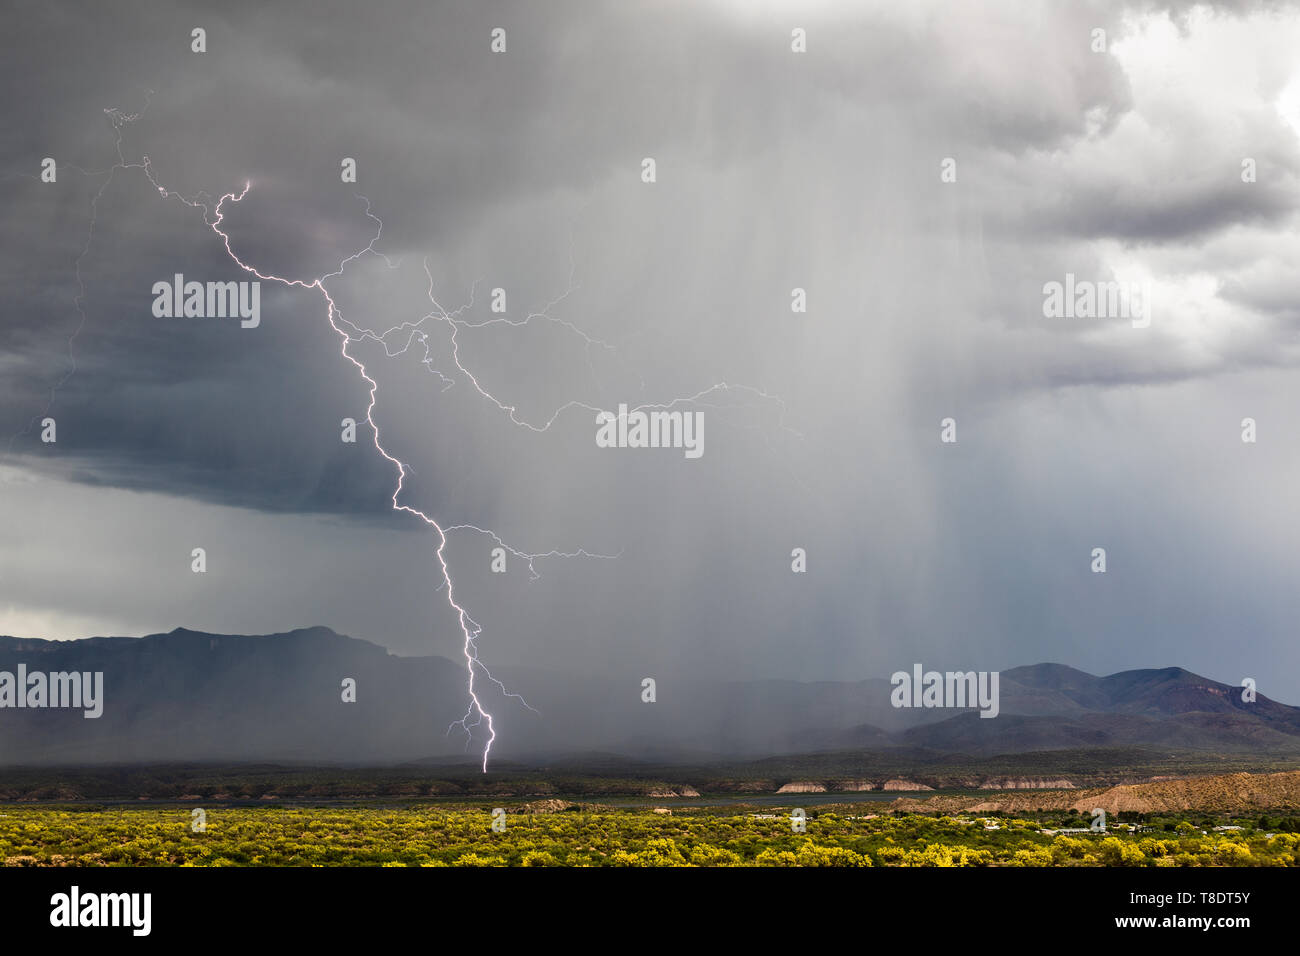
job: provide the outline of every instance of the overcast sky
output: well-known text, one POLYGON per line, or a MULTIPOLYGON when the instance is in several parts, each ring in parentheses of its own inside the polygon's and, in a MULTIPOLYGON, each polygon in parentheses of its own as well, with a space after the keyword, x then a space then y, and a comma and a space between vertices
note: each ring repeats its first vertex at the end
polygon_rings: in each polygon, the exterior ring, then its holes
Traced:
POLYGON ((603 674, 860 679, 925 666, 990 670, 1054 660, 1095 672, 1174 665, 1300 703, 1297 363, 1300 359, 1300 14, 1247 3, 542 3, 78 4, 18 3, 5 32, 0 367, 0 633, 55 638, 192 629, 259 634, 319 623, 407 654, 460 653, 427 527, 389 508, 396 472, 370 441, 340 442, 341 418, 365 419, 367 385, 341 352, 318 291, 261 283, 261 323, 153 316, 154 282, 246 280, 190 198, 251 189, 223 220, 236 254, 262 271, 311 281, 370 244, 379 216, 383 236, 326 286, 351 323, 380 331, 419 321, 438 306, 459 318, 457 369, 448 320, 425 319, 428 350, 400 334, 349 346, 374 379, 384 446, 414 469, 402 500, 447 524, 488 527, 521 553, 590 551, 618 558, 546 559, 491 574, 489 537, 453 531, 448 552, 458 598, 483 626, 482 659, 603 674), (593 409, 703 395, 704 451, 597 448, 593 409), (1149 284, 1152 320, 1044 317, 1043 285, 1066 277, 1149 284), (506 322, 489 310, 492 288, 506 289, 506 322), (48 414, 58 422, 54 445, 31 422, 48 414), (357 160, 357 184, 340 182, 343 157, 357 160), (791 572, 791 549, 807 549, 807 573, 791 572), (191 572, 192 548, 206 548, 208 572, 191 572), (42 158, 57 160, 57 182, 40 182, 42 158), (193 28, 206 29, 207 52, 191 52, 193 28), (807 312, 791 312, 793 288, 806 289, 807 312), (490 51, 492 28, 506 30, 506 52, 490 51), (946 417, 956 419, 956 443, 939 441, 946 417), (657 182, 642 182, 643 158, 655 158, 657 182), (1257 421, 1257 442, 1241 441, 1245 417, 1257 421), (806 29, 806 52, 791 51, 793 29, 806 29), (145 155, 165 197, 137 166, 145 155))

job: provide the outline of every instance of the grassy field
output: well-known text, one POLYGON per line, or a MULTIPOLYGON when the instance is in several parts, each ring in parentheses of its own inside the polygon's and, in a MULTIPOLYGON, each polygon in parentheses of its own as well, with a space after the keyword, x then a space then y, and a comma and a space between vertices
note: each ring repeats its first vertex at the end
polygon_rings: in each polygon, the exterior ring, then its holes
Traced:
POLYGON ((0 859, 6 866, 336 866, 1294 866, 1300 854, 1300 821, 1292 817, 1225 818, 1199 814, 1114 820, 1106 834, 1049 834, 1041 831, 1088 826, 1088 820, 1068 812, 1018 817, 960 817, 880 813, 865 805, 808 808, 805 834, 793 832, 789 808, 723 807, 658 811, 556 803, 505 805, 504 831, 492 831, 492 805, 204 807, 206 829, 194 830, 193 806, 143 807, 6 806, 0 809, 0 859), (1242 829, 1215 831, 1219 824, 1242 829))

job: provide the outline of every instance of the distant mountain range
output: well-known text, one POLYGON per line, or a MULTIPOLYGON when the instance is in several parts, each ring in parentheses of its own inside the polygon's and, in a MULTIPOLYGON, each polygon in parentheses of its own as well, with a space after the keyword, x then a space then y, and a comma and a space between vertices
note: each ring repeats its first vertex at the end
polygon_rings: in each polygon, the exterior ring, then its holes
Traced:
MULTIPOLYGON (((888 680, 841 682, 659 680, 655 703, 641 702, 641 674, 619 681, 532 669, 497 667, 493 672, 529 701, 531 711, 481 676, 477 689, 495 719, 497 756, 529 761, 593 750, 650 760, 684 762, 834 751, 903 749, 909 752, 974 756, 1102 747, 1280 756, 1300 756, 1300 710, 1263 697, 1245 703, 1239 689, 1175 668, 1127 671, 1100 678, 1060 664, 1038 664, 1001 672, 999 717, 984 720, 975 710, 894 709, 888 680)), ((103 672, 102 716, 87 720, 82 709, 0 707, 0 765, 52 765, 230 761, 374 764, 471 757, 480 752, 486 727, 475 727, 473 743, 455 723, 466 715, 467 701, 464 665, 439 657, 399 657, 372 643, 316 627, 267 636, 219 635, 181 629, 140 638, 104 637, 62 642, 0 636, 0 700, 5 673, 103 672), (356 702, 342 701, 344 678, 356 681, 356 702)))

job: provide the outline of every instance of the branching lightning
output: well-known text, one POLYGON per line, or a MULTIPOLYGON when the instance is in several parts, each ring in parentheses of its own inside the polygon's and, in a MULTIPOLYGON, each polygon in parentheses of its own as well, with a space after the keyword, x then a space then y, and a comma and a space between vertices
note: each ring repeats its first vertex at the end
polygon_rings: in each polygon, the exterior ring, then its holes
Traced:
MULTIPOLYGON (((348 350, 355 338, 339 324, 343 320, 339 307, 325 284, 326 279, 341 276, 349 263, 368 253, 377 254, 373 246, 382 236, 383 222, 373 213, 369 200, 364 197, 365 215, 376 223, 375 234, 366 247, 341 261, 337 270, 309 280, 293 279, 262 271, 239 257, 232 248, 230 235, 221 228, 225 218, 225 203, 240 203, 252 187, 246 181, 241 191, 224 194, 211 210, 200 200, 186 198, 160 185, 154 176, 147 155, 140 165, 163 198, 175 198, 193 208, 202 208, 207 223, 221 239, 228 254, 238 267, 262 280, 318 292, 324 298, 328 323, 341 338, 340 354, 357 369, 369 389, 366 419, 372 431, 374 448, 396 468, 398 477, 391 499, 392 509, 415 516, 435 531, 438 537, 436 553, 448 602, 456 615, 463 637, 463 652, 467 668, 469 705, 466 714, 458 723, 471 738, 473 728, 485 724, 487 736, 482 755, 482 770, 486 772, 492 745, 496 738, 493 716, 483 707, 476 684, 479 671, 506 694, 529 706, 520 695, 510 693, 500 681, 495 679, 479 659, 477 643, 482 628, 456 599, 453 580, 446 554, 448 534, 438 521, 423 511, 400 500, 409 469, 408 465, 395 456, 384 446, 374 413, 377 402, 378 383, 369 373, 364 363, 348 350)), ((359 330, 363 337, 374 337, 370 330, 359 330)), ((529 567, 533 569, 532 561, 541 555, 528 555, 529 567)))
MULTIPOLYGON (((346 318, 325 282, 341 276, 350 264, 370 254, 383 260, 389 268, 397 268, 388 256, 374 248, 383 234, 383 222, 373 211, 369 199, 359 195, 366 217, 375 225, 374 233, 367 245, 341 260, 335 271, 309 279, 291 278, 263 271, 235 253, 230 235, 223 227, 228 206, 242 202, 252 189, 251 182, 216 199, 202 190, 188 197, 158 182, 147 154, 137 162, 127 162, 122 151, 123 128, 143 116, 149 101, 139 113, 126 114, 117 109, 104 109, 114 129, 117 163, 95 174, 72 166, 86 176, 106 176, 91 200, 91 223, 76 264, 78 322, 68 341, 68 370, 52 385, 44 407, 47 413, 57 392, 76 372, 73 344, 87 322, 83 303, 86 291, 80 267, 93 242, 99 201, 119 170, 141 170, 163 199, 174 200, 202 212, 203 220, 221 240, 229 259, 243 271, 261 280, 320 294, 329 324, 340 339, 340 355, 355 368, 369 389, 366 416, 376 451, 395 468, 398 477, 390 499, 392 509, 418 518, 438 536, 436 554, 447 601, 459 623, 467 675, 468 706, 465 715, 447 728, 460 727, 466 734, 466 748, 472 742, 474 729, 483 726, 487 732, 480 765, 485 773, 496 734, 493 716, 485 708, 479 694, 480 678, 493 683, 505 695, 532 709, 523 697, 508 690, 479 658, 478 639, 483 629, 458 600, 446 552, 451 532, 468 532, 485 536, 527 565, 531 581, 540 577, 535 564, 544 558, 618 558, 582 550, 527 553, 507 544, 493 531, 471 524, 443 525, 429 514, 401 500, 410 467, 385 447, 375 415, 379 384, 349 346, 365 340, 380 344, 389 358, 406 354, 417 342, 423 349, 420 363, 440 380, 444 391, 457 381, 435 366, 427 323, 444 323, 449 329, 450 357, 455 369, 482 398, 504 413, 514 425, 536 432, 545 432, 567 411, 577 408, 599 413, 600 407, 577 400, 567 401, 541 420, 522 417, 516 406, 496 397, 462 361, 458 336, 462 329, 475 329, 494 324, 526 325, 536 320, 552 323, 583 339, 589 365, 593 348, 616 353, 612 344, 589 335, 574 324, 549 313, 575 290, 572 259, 567 289, 543 308, 518 320, 500 316, 474 323, 462 316, 473 306, 477 282, 471 287, 469 301, 454 311, 445 310, 435 298, 433 277, 426 257, 423 263, 431 311, 414 321, 407 321, 383 331, 363 327, 346 318)), ((634 410, 661 410, 689 404, 720 408, 705 399, 719 393, 739 391, 780 406, 783 430, 785 406, 779 398, 754 387, 719 382, 690 396, 657 404, 643 403, 634 410)), ((10 440, 10 446, 39 419, 40 414, 10 440)))

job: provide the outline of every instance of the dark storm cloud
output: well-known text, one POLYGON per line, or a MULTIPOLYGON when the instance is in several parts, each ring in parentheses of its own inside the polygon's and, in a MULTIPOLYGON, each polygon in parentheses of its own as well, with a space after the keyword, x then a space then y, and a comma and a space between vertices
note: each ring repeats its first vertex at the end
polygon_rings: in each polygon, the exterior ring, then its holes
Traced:
MULTIPOLYGON (((112 131, 100 109, 148 110, 123 132, 127 160, 147 154, 160 181, 185 195, 236 190, 249 177, 257 191, 227 216, 240 255, 279 275, 313 278, 368 241, 369 224, 352 195, 336 184, 339 157, 358 158, 362 190, 374 194, 386 226, 382 249, 397 256, 444 256, 488 229, 491 244, 525 201, 585 192, 634 175, 641 155, 652 152, 664 163, 718 168, 782 151, 780 144, 821 136, 839 111, 858 112, 890 138, 943 136, 941 154, 961 153, 965 176, 985 178, 979 157, 991 151, 1023 157, 992 186, 987 228, 1022 234, 1048 228, 1087 238, 1181 240, 1251 222, 1275 223, 1293 210, 1285 179, 1244 191, 1223 180, 1131 186, 1136 156, 1115 157, 1119 167, 1066 178, 1033 157, 1080 140, 1098 110, 1103 138, 1132 105, 1128 79, 1114 60, 1091 53, 1086 38, 1098 22, 1123 38, 1122 7, 1061 10, 1045 25, 1058 42, 1028 42, 1017 10, 951 11, 926 23, 892 23, 884 10, 870 11, 817 38, 821 56, 795 69, 771 52, 784 42, 774 19, 738 24, 720 9, 681 6, 651 16, 630 5, 414 7, 381 19, 356 4, 294 6, 29 8, 18 29, 29 31, 8 66, 15 83, 41 93, 22 100, 9 126, 24 132, 5 149, 5 167, 21 169, 51 151, 93 170, 112 165, 112 131), (515 35, 507 57, 484 55, 485 36, 495 24, 515 35), (208 30, 209 54, 191 54, 187 35, 195 24, 208 30)), ((88 324, 73 346, 79 369, 57 400, 78 412, 81 459, 102 461, 99 479, 265 508, 371 510, 390 468, 352 462, 338 445, 331 405, 357 416, 358 383, 341 373, 314 294, 266 287, 267 328, 237 335, 219 325, 178 335, 144 316, 145 288, 180 269, 220 280, 239 277, 194 210, 156 201, 138 170, 121 170, 101 197, 95 235, 83 263, 88 324), (241 440, 204 440, 228 421, 240 422, 241 440)), ((59 197, 26 180, 14 186, 7 232, 16 245, 42 225, 38 273, 20 293, 29 307, 5 327, 17 357, 6 405, 31 416, 34 385, 62 380, 67 364, 62 339, 78 321, 69 306, 68 266, 84 238, 90 196, 102 182, 65 171, 59 197)), ((491 264, 522 283, 529 265, 521 248, 491 264)), ((878 175, 899 175, 906 154, 868 162, 878 175)), ((479 260, 452 264, 458 291, 469 285, 479 260)), ((566 222, 533 232, 539 242, 563 243, 566 222)), ((937 151, 921 148, 925 169, 933 168, 937 151)), ((1277 144, 1277 168, 1295 160, 1277 144)))
MULTIPOLYGON (((258 190, 227 216, 241 257, 279 275, 311 278, 365 244, 371 224, 337 180, 340 156, 359 159, 362 189, 382 193, 386 253, 414 256, 454 248, 497 208, 510 208, 525 194, 545 195, 630 175, 650 145, 667 161, 675 145, 705 137, 704 161, 764 147, 766 108, 780 88, 752 41, 738 43, 715 17, 699 16, 690 43, 663 17, 650 23, 612 8, 590 15, 532 8, 418 9, 382 24, 353 4, 268 10, 253 6, 210 11, 70 7, 59 19, 33 9, 22 21, 34 33, 11 69, 36 89, 52 83, 69 98, 33 97, 14 121, 26 142, 10 142, 5 166, 23 169, 50 151, 95 171, 111 166, 113 133, 100 108, 147 112, 122 132, 128 162, 148 154, 158 180, 184 195, 218 195, 251 178, 258 190), (722 81, 711 85, 651 55, 647 30, 722 81), (493 61, 471 42, 502 21, 517 35, 510 56, 493 61), (213 52, 200 56, 188 52, 188 30, 202 21, 213 52)), ((178 270, 216 281, 241 277, 195 211, 157 200, 139 170, 118 170, 99 201, 95 233, 84 260, 87 320, 72 346, 78 371, 59 392, 56 408, 76 409, 79 455, 102 460, 99 479, 266 508, 368 510, 392 471, 387 465, 347 465, 337 443, 337 415, 303 414, 332 405, 359 417, 359 383, 341 368, 316 295, 264 285, 266 328, 235 335, 227 326, 170 328, 148 318, 146 289, 178 270), (222 422, 239 422, 240 440, 206 440, 222 422)), ((55 209, 39 183, 17 183, 7 229, 16 245, 42 233, 40 288, 21 290, 24 303, 46 302, 8 323, 14 353, 27 358, 5 406, 28 412, 36 382, 62 381, 67 365, 65 339, 77 326, 68 273, 86 235, 91 197, 104 181, 64 171, 55 209)), ((540 241, 562 242, 563 223, 540 241)))
MULTIPOLYGON (((802 677, 888 673, 919 658, 987 669, 1054 658, 1098 670, 1176 663, 1232 681, 1240 669, 1295 664, 1282 642, 1293 610, 1273 586, 1297 512, 1277 482, 1295 456, 1280 440, 1294 267, 1296 134, 1272 104, 1289 68, 1248 5, 1067 5, 884 4, 854 8, 717 4, 33 5, 19 7, 0 71, 13 91, 0 160, 5 257, 0 387, 6 429, 22 429, 67 370, 68 338, 78 324, 74 270, 102 174, 116 159, 106 106, 145 114, 123 129, 122 152, 185 197, 253 187, 225 218, 237 253, 277 274, 306 279, 332 270, 373 236, 358 190, 385 222, 378 251, 329 283, 347 321, 382 331, 428 314, 426 258, 440 305, 486 324, 490 289, 507 287, 512 322, 459 331, 460 357, 496 399, 539 428, 563 404, 667 401, 725 382, 762 388, 709 393, 705 456, 697 462, 596 449, 588 410, 564 412, 542 433, 518 425, 452 366, 448 325, 427 322, 429 354, 358 341, 351 350, 374 374, 385 444, 412 466, 404 499, 454 523, 488 526, 521 550, 620 553, 618 560, 543 561, 543 579, 487 573, 490 538, 456 531, 448 549, 490 659, 627 676, 675 672, 802 677), (1132 268, 1156 278, 1161 311, 1146 335, 1120 324, 1044 321, 1041 287, 1069 272, 1102 280, 1132 268), (1154 89, 1139 56, 1170 21, 1196 39, 1223 30, 1225 64, 1262 63, 1258 89, 1226 103, 1195 62, 1172 62, 1181 86, 1154 89), (1104 541, 1124 577, 1101 592, 1086 557, 1104 541), (1243 460, 1237 428, 1246 414, 1268 423, 1269 439, 1243 460), (1088 45, 1094 27, 1139 54, 1096 55, 1088 45), (1252 640, 1228 647, 1222 633, 1234 616, 1253 621, 1252 640), (47 154, 62 161, 57 188, 30 178, 47 154), (809 53, 789 53, 790 27, 809 27, 809 53), (939 445, 938 422, 956 416, 959 444, 939 445), (487 53, 492 26, 508 29, 509 53, 487 53), (1238 510, 1244 485, 1274 518, 1238 510), (359 160, 357 187, 338 181, 343 156, 359 160), (1260 182, 1240 183, 1241 157, 1259 159, 1260 182), (639 183, 642 157, 658 159, 659 182, 639 183), (207 28, 209 53, 189 52, 192 27, 207 28), (809 574, 790 573, 795 546, 809 549, 809 574), (807 288, 809 313, 789 312, 793 287, 807 288), (958 183, 938 182, 943 158, 957 159, 958 183)), ((430 562, 433 536, 383 534, 420 523, 388 518, 395 470, 369 444, 342 445, 339 419, 363 417, 368 394, 313 292, 262 283, 262 325, 151 317, 151 284, 179 272, 204 280, 243 279, 201 216, 130 169, 117 171, 99 199, 94 237, 82 261, 86 323, 72 345, 78 368, 54 398, 60 443, 15 442, 6 526, 17 542, 0 568, 17 619, 68 635, 93 630, 280 630, 317 621, 404 651, 459 653, 430 562), (208 545, 222 577, 194 583, 187 554, 208 545), (319 515, 356 515, 380 528, 340 528, 319 515)))

